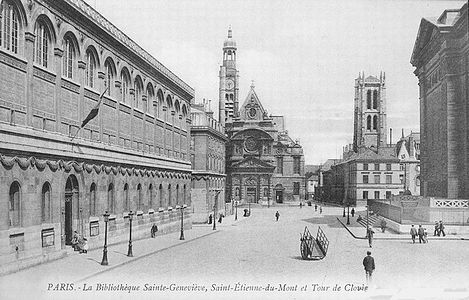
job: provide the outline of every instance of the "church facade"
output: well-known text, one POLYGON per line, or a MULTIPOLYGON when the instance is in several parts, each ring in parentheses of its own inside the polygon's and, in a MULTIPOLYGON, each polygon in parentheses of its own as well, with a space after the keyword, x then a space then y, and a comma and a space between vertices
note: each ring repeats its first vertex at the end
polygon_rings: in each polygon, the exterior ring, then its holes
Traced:
POLYGON ((303 149, 300 144, 290 138, 285 128, 284 116, 273 116, 268 114, 255 91, 253 84, 243 104, 239 109, 239 76, 236 67, 236 43, 232 37, 231 28, 223 48, 223 64, 220 70, 219 120, 224 124, 228 140, 226 148, 226 202, 235 201, 241 204, 250 203, 256 203, 267 205, 278 203, 303 201, 305 194, 304 161, 303 149))

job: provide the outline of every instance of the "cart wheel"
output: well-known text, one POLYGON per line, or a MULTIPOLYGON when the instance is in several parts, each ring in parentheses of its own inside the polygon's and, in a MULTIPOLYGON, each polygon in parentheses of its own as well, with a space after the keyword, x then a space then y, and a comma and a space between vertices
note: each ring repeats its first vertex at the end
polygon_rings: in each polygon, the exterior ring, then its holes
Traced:
POLYGON ((302 240, 300 246, 300 250, 302 259, 306 260, 307 258, 308 260, 309 251, 308 246, 305 240, 302 240))

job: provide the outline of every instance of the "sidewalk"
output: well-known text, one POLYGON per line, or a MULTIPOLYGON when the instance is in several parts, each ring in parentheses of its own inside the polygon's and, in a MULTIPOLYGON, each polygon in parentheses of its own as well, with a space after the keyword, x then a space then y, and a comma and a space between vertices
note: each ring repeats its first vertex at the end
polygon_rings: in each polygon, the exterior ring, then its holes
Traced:
MULTIPOLYGON (((350 216, 350 225, 346 225, 347 217, 338 216, 337 218, 340 223, 345 227, 354 238, 361 239, 366 239, 366 227, 363 226, 356 221, 357 216, 356 214, 354 218, 350 216)), ((376 240, 410 240, 410 234, 402 234, 386 229, 384 234, 379 227, 373 227, 374 233, 375 231, 374 238, 376 240)), ((468 237, 460 235, 448 235, 445 237, 435 237, 429 235, 428 238, 429 241, 436 240, 469 240, 468 237)))
POLYGON ((116 268, 162 251, 188 243, 193 241, 219 232, 225 230, 230 226, 235 226, 244 219, 238 215, 238 221, 234 221, 234 216, 229 216, 223 219, 223 224, 217 223, 217 230, 212 230, 212 225, 204 224, 200 225, 194 224, 192 229, 184 231, 185 240, 180 240, 180 231, 171 233, 154 238, 150 238, 138 240, 132 242, 133 257, 127 257, 128 243, 121 243, 108 246, 108 266, 102 266, 103 248, 94 249, 85 254, 80 254, 70 249, 67 257, 47 263, 39 265, 10 274, 5 275, 0 277, 0 289, 6 288, 11 289, 14 282, 22 283, 27 282, 44 283, 43 288, 47 288, 47 283, 52 282, 71 282, 78 283, 87 279, 116 268))

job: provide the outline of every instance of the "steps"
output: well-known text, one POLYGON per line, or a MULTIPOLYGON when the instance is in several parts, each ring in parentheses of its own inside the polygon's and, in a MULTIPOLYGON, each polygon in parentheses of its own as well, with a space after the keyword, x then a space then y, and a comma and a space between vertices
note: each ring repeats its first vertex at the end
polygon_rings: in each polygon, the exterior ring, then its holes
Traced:
MULTIPOLYGON (((369 215, 368 222, 368 223, 370 227, 375 227, 373 226, 379 227, 380 225, 381 220, 378 216, 374 215, 369 215)), ((362 220, 358 222, 358 223, 364 227, 366 227, 367 221, 367 219, 365 215, 362 220)))

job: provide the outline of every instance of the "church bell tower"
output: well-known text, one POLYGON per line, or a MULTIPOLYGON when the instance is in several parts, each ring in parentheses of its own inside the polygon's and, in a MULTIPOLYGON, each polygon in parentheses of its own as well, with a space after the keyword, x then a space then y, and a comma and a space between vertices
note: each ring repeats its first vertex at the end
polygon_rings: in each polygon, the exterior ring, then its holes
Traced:
POLYGON ((226 123, 232 122, 233 118, 237 117, 239 109, 239 103, 238 99, 239 91, 239 75, 236 66, 236 56, 237 48, 236 43, 232 37, 231 25, 228 31, 228 36, 223 45, 223 62, 221 67, 220 65, 219 77, 220 81, 219 86, 219 121, 224 127, 226 123))
POLYGON ((365 147, 377 150, 380 147, 386 146, 387 140, 386 109, 386 96, 385 73, 381 73, 379 77, 371 76, 366 77, 362 72, 355 81, 354 117, 354 134, 353 149, 356 153, 360 147, 365 147))

